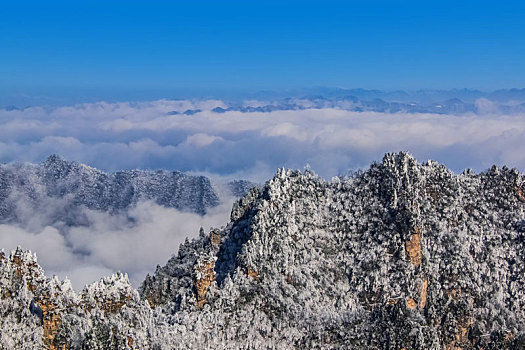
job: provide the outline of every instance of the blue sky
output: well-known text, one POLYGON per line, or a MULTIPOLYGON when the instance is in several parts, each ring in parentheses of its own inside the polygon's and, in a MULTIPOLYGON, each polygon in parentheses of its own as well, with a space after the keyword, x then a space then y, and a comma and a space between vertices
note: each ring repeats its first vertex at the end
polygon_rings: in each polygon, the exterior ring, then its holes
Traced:
POLYGON ((317 1, 3 1, 0 16, 0 94, 50 94, 60 95, 97 94, 109 97, 113 94, 133 98, 143 96, 159 97, 184 91, 250 91, 318 86, 389 89, 448 88, 474 88, 487 90, 525 86, 525 4, 521 2, 495 1, 317 1))
MULTIPOLYGON (((525 90, 483 95, 462 91, 421 93, 422 103, 439 103, 456 96, 471 104, 466 113, 449 114, 357 112, 351 98, 321 107, 301 98, 294 102, 305 109, 214 113, 215 108, 228 108, 229 98, 270 99, 299 91, 314 95, 332 90, 314 87, 334 87, 394 90, 472 88, 490 91, 501 88, 525 88, 525 4, 520 2, 448 1, 249 1, 46 1, 0 0, 0 162, 41 162, 52 153, 108 171, 127 169, 170 169, 209 175, 214 179, 246 179, 262 183, 273 176, 279 167, 303 169, 306 164, 326 179, 358 169, 380 160, 386 152, 409 151, 420 161, 435 159, 458 173, 469 167, 479 172, 495 164, 525 169, 525 90), (264 93, 260 90, 285 90, 280 94, 264 93), (222 100, 208 100, 213 95, 222 100)), ((46 202, 47 210, 31 217, 32 232, 9 226, 0 227, 0 246, 11 249, 19 245, 36 250, 44 267, 54 273, 68 274, 77 284, 119 270, 128 272, 136 282, 160 260, 168 259, 177 243, 200 227, 218 227, 226 222, 230 211, 227 204, 211 216, 193 217, 147 204, 136 207, 134 226, 121 227, 121 216, 89 215, 90 227, 72 228, 66 238, 45 223, 53 202, 46 202), (144 251, 139 259, 122 259, 131 246, 144 251)), ((374 100, 374 94, 365 93, 363 99, 374 100)), ((243 101, 258 106, 259 101, 243 101)))

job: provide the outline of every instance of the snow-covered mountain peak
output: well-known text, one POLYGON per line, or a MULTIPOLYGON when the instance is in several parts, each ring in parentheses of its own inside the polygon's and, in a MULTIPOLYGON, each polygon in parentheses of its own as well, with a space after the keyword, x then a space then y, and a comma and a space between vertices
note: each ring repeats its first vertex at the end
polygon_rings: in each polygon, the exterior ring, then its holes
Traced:
POLYGON ((329 183, 309 171, 280 170, 263 188, 255 188, 233 205, 230 221, 224 228, 201 232, 198 238, 186 241, 166 264, 147 277, 138 294, 129 288, 124 275, 116 275, 86 288, 80 300, 88 301, 86 307, 50 300, 52 305, 68 305, 57 309, 61 321, 43 328, 48 337, 29 336, 29 330, 38 327, 38 317, 25 309, 36 296, 21 280, 15 265, 5 257, 0 264, 1 287, 12 291, 9 297, 0 300, 2 315, 17 315, 3 322, 2 331, 16 323, 16 331, 2 333, 4 343, 25 341, 77 348, 143 348, 288 349, 292 348, 361 349, 379 348, 392 349, 475 349, 482 348, 519 349, 525 347, 525 224, 524 176, 515 170, 494 167, 480 174, 468 173, 457 175, 435 162, 420 164, 408 153, 386 154, 381 163, 374 163, 368 170, 329 183))

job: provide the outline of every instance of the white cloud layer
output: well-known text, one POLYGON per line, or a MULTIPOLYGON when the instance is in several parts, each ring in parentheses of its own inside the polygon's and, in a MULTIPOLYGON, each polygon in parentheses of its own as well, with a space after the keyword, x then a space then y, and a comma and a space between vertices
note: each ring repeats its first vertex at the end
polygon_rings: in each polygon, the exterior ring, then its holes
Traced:
MULTIPOLYGON (((475 102, 481 114, 448 115, 401 113, 355 112, 332 108, 276 111, 267 113, 230 111, 223 113, 211 112, 214 107, 226 107, 222 101, 175 101, 163 100, 145 103, 95 103, 49 109, 38 107, 10 111, 0 110, 0 162, 21 161, 39 162, 52 153, 58 153, 67 159, 80 161, 105 170, 116 170, 134 168, 161 168, 226 175, 237 174, 254 180, 263 181, 279 167, 301 168, 307 163, 322 176, 329 177, 353 168, 362 167, 379 158, 386 152, 405 150, 410 151, 420 160, 431 158, 444 163, 458 172, 468 167, 480 171, 495 163, 525 169, 525 144, 521 141, 525 133, 525 119, 523 115, 502 115, 490 100, 481 99, 475 102), (194 115, 168 114, 173 111, 181 113, 187 110, 202 110, 194 115)), ((257 101, 250 101, 252 106, 257 106, 257 101)))
MULTIPOLYGON (((262 181, 270 178, 278 167, 303 168, 307 163, 315 171, 326 178, 368 165, 386 152, 407 150, 421 161, 433 158, 458 172, 468 167, 480 172, 494 164, 525 169, 525 114, 504 115, 490 100, 481 99, 476 102, 479 114, 453 115, 363 112, 355 112, 332 108, 243 113, 238 111, 212 112, 213 107, 226 107, 222 101, 173 101, 163 100, 145 103, 95 103, 50 109, 35 107, 19 110, 0 110, 0 162, 20 161, 39 162, 52 153, 109 171, 134 168, 156 169, 161 168, 262 181), (182 113, 187 110, 202 110, 191 115, 169 113, 175 111, 182 113)), ((136 220, 132 226, 123 217, 85 211, 91 225, 65 230, 58 225, 53 227, 40 224, 47 221, 30 212, 31 224, 24 229, 0 224, 0 247, 12 249, 19 245, 36 251, 45 269, 62 277, 68 274, 77 289, 84 284, 116 270, 128 272, 135 285, 158 264, 163 264, 186 237, 196 235, 200 226, 207 228, 227 224, 231 201, 203 217, 163 208, 151 203, 142 203, 129 214, 136 220)), ((251 101, 248 105, 257 106, 257 101, 251 101)))
POLYGON ((90 224, 86 226, 68 227, 55 222, 52 226, 24 228, 12 225, 0 225, 0 246, 7 251, 15 249, 19 245, 24 249, 29 249, 36 252, 40 263, 48 275, 55 274, 62 278, 69 277, 75 289, 79 290, 86 284, 117 271, 127 272, 132 283, 138 287, 146 275, 153 272, 157 264, 163 265, 177 251, 180 244, 188 237, 194 236, 202 226, 206 231, 213 227, 220 227, 228 221, 233 199, 228 199, 218 207, 212 209, 204 216, 162 207, 152 202, 143 202, 124 215, 112 215, 85 209, 84 213, 90 224))

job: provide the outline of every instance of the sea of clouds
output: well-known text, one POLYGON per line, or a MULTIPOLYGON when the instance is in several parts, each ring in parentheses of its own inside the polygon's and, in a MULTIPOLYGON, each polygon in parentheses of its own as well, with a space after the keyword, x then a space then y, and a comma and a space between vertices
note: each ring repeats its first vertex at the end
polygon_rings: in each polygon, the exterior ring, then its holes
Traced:
MULTIPOLYGON (((366 166, 372 161, 379 160, 385 152, 408 150, 419 160, 434 159, 459 172, 468 167, 480 172, 495 163, 525 169, 525 116, 520 114, 503 115, 487 100, 482 99, 476 103, 484 113, 456 115, 401 113, 356 112, 333 108, 244 113, 235 110, 217 114, 211 110, 216 107, 227 107, 221 100, 181 101, 165 100, 143 103, 94 103, 54 108, 32 107, 21 110, 0 110, 0 163, 15 161, 40 162, 53 153, 108 171, 139 168, 148 169, 167 169, 224 175, 263 181, 272 175, 278 167, 301 168, 308 164, 320 175, 328 178, 355 168, 366 166), (202 111, 192 115, 168 115, 174 111, 181 112, 198 109, 202 111)), ((255 101, 247 101, 252 106, 263 103, 255 101)))
MULTIPOLYGON (((265 112, 228 111, 219 114, 212 110, 217 107, 228 108, 221 100, 164 100, 136 103, 93 103, 51 108, 35 107, 0 111, 0 162, 41 162, 52 153, 108 171, 139 168, 144 169, 171 169, 220 177, 246 179, 261 183, 270 178, 279 167, 302 169, 307 164, 320 175, 327 178, 369 165, 373 161, 379 161, 386 152, 409 151, 420 161, 435 159, 457 172, 469 168, 480 172, 494 164, 525 169, 525 114, 504 114, 489 100, 481 99, 476 102, 479 112, 454 115, 423 113, 396 113, 358 112, 335 108, 311 108, 265 112), (193 115, 177 114, 188 110, 201 110, 193 115)), ((68 274, 76 288, 101 276, 119 270, 129 273, 135 286, 158 264, 163 264, 186 237, 197 234, 199 227, 217 227, 226 224, 232 200, 228 200, 205 216, 180 212, 150 203, 141 203, 129 213, 134 219, 133 224, 121 217, 98 212, 86 211, 90 225, 61 230, 58 223, 31 227, 0 225, 0 247, 11 249, 19 245, 36 251, 44 268, 62 277, 68 274)), ((265 105, 269 102, 247 101, 248 106, 265 105)))
MULTIPOLYGON (((87 284, 118 271, 127 273, 132 284, 138 288, 148 273, 153 273, 157 264, 164 265, 170 257, 178 251, 178 247, 188 237, 196 236, 201 227, 207 230, 225 225, 228 221, 233 199, 227 198, 219 206, 211 209, 203 216, 193 213, 179 211, 175 209, 162 207, 151 201, 140 202, 133 208, 127 212, 112 215, 108 213, 83 208, 84 219, 82 225, 69 226, 63 222, 50 220, 46 213, 36 213, 38 224, 33 219, 28 226, 23 217, 20 223, 0 224, 0 247, 9 252, 18 246, 36 252, 38 260, 48 276, 54 275, 70 279, 74 288, 80 290, 87 284)), ((47 204, 54 205, 51 199, 47 204)))

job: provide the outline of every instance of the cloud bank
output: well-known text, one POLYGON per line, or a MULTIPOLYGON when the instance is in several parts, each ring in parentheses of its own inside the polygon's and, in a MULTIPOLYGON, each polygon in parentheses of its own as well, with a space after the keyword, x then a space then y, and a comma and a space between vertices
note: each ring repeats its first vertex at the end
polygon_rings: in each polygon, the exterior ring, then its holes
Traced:
MULTIPOLYGON (((467 167, 479 172, 495 164, 525 169, 525 114, 505 112, 488 99, 478 99, 476 103, 477 112, 459 114, 357 112, 334 107, 310 108, 308 102, 302 102, 305 108, 284 110, 267 108, 263 111, 251 107, 268 106, 268 102, 247 101, 248 110, 228 110, 227 104, 221 101, 162 100, 144 103, 94 103, 55 108, 33 107, 20 110, 0 110, 0 162, 21 161, 40 162, 53 153, 108 171, 137 168, 178 170, 228 178, 242 178, 262 183, 272 176, 278 167, 302 168, 307 164, 320 175, 327 178, 369 165, 371 161, 380 160, 384 153, 403 150, 410 151, 420 162, 433 158, 459 173, 467 167)), ((57 221, 50 226, 45 213, 27 213, 28 224, 22 227, 0 225, 0 247, 11 250, 18 245, 36 251, 44 269, 61 277, 69 276, 78 290, 86 283, 118 270, 129 273, 135 286, 158 264, 163 264, 186 237, 196 235, 201 226, 207 229, 227 224, 231 199, 204 217, 164 208, 149 202, 142 203, 124 216, 84 210, 89 224, 76 227, 66 227, 57 221)))
MULTIPOLYGON (((0 110, 0 162, 19 161, 39 162, 52 153, 58 153, 67 159, 79 161, 109 171, 134 168, 153 169, 162 168, 193 172, 202 172, 248 178, 252 180, 265 181, 278 167, 301 168, 307 163, 322 176, 330 177, 354 168, 365 166, 374 160, 378 160, 386 152, 405 150, 412 152, 421 161, 431 158, 446 164, 457 172, 469 167, 479 171, 495 163, 525 169, 525 145, 521 141, 525 135, 525 120, 523 114, 506 114, 498 109, 496 104, 486 99, 479 99, 476 103, 479 112, 456 115, 424 113, 401 113, 359 112, 335 108, 309 108, 298 110, 274 110, 270 112, 227 110, 227 105, 220 100, 188 101, 162 100, 144 103, 94 103, 48 109, 41 107, 33 107, 20 110, 0 110), (223 113, 214 112, 218 106, 223 113)), ((257 101, 246 101, 251 107, 265 104, 257 101)))
POLYGON ((213 227, 222 227, 228 221, 233 199, 227 199, 220 206, 212 209, 204 216, 163 207, 151 202, 141 202, 127 213, 116 215, 85 209, 84 214, 88 220, 87 225, 73 227, 69 227, 57 222, 45 227, 5 225, 0 225, 0 246, 7 251, 14 249, 19 245, 24 249, 29 249, 37 253, 39 261, 49 276, 55 274, 62 278, 69 277, 75 289, 81 290, 84 285, 115 272, 120 271, 128 273, 131 282, 138 287, 148 272, 152 273, 158 264, 163 264, 177 251, 180 244, 188 237, 194 236, 202 226, 206 231, 213 227))

